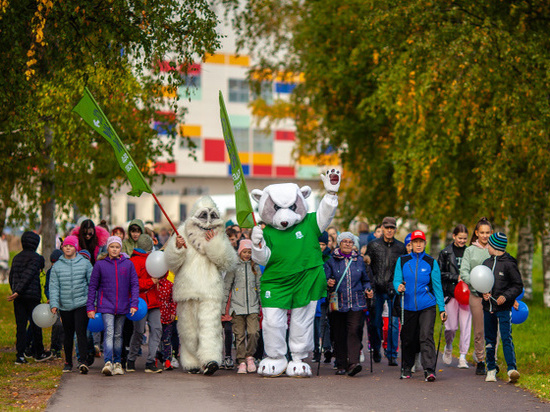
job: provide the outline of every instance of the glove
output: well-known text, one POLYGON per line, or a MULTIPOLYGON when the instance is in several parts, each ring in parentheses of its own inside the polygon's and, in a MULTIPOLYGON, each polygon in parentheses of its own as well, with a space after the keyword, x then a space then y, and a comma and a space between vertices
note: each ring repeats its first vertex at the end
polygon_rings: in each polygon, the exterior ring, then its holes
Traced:
POLYGON ((264 243, 264 240, 263 231, 260 225, 253 227, 251 236, 251 240, 253 244, 256 248, 260 248, 262 243, 264 243))
POLYGON ((341 181, 341 172, 335 169, 331 169, 324 174, 321 174, 320 176, 323 182, 325 189, 328 193, 332 195, 336 195, 339 189, 341 181))

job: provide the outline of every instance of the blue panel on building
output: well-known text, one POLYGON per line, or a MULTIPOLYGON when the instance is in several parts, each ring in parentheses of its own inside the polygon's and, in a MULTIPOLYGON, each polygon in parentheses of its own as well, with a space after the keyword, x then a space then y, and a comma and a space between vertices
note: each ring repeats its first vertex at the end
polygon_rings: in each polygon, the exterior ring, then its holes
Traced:
POLYGON ((275 86, 276 93, 283 93, 287 94, 292 93, 296 86, 296 84, 292 83, 277 82, 276 81, 275 86))
MULTIPOLYGON (((245 176, 249 176, 250 165, 248 164, 242 164, 241 167, 242 165, 243 172, 245 176)), ((228 168, 228 174, 230 175, 232 174, 231 170, 231 166, 229 163, 228 168)))
POLYGON ((164 135, 171 133, 174 126, 174 124, 169 124, 161 122, 155 122, 154 126, 154 130, 159 134, 164 135))

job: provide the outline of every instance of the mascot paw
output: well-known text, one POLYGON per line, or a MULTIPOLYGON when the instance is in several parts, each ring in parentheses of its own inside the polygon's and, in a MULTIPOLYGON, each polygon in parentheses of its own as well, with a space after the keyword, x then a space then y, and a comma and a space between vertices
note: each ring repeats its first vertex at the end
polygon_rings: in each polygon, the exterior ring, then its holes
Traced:
POLYGON ((340 171, 335 169, 332 169, 321 175, 322 180, 326 191, 330 194, 336 194, 339 189, 341 181, 341 175, 340 171))
POLYGON ((312 377, 312 372, 310 366, 306 363, 302 361, 290 361, 286 370, 286 374, 291 377, 312 377))
POLYGON ((263 231, 260 225, 253 227, 251 236, 251 240, 254 246, 259 247, 260 247, 260 245, 264 240, 263 231))
POLYGON ((266 358, 261 361, 257 371, 258 375, 269 377, 276 377, 282 375, 287 367, 288 363, 285 357, 280 358, 266 358))
POLYGON ((214 374, 219 368, 219 364, 215 361, 209 361, 204 367, 203 374, 207 376, 210 376, 214 374))

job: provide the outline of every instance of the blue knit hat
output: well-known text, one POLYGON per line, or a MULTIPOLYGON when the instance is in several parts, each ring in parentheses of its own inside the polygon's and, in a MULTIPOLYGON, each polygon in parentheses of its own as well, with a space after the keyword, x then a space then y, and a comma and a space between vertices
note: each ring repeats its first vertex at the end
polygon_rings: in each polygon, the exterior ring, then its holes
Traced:
POLYGON ((410 234, 407 234, 404 240, 404 243, 406 247, 411 241, 411 239, 412 233, 408 233, 410 234))
POLYGON ((500 232, 496 232, 491 235, 488 241, 489 244, 496 250, 504 252, 506 249, 508 241, 507 237, 504 233, 500 232))

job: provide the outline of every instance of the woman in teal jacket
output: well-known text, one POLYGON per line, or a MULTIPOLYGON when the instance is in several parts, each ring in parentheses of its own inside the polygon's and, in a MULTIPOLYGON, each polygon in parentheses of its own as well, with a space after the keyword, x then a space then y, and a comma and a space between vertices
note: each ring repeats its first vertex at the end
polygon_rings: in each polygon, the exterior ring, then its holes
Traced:
POLYGON ((403 360, 402 371, 402 378, 410 378, 412 367, 415 361, 415 354, 421 352, 422 365, 424 369, 426 381, 435 382, 435 372, 436 356, 435 345, 433 337, 436 312, 435 305, 439 307, 440 315, 442 322, 446 321, 444 298, 441 283, 441 275, 437 261, 425 253, 426 239, 425 234, 419 230, 415 230, 411 236, 412 251, 409 255, 401 256, 396 263, 393 284, 398 293, 404 294, 404 321, 401 327, 401 336, 403 360))
POLYGON ((68 236, 62 244, 63 255, 52 267, 49 286, 50 300, 50 307, 53 314, 60 312, 64 333, 64 348, 66 361, 63 372, 71 372, 73 364, 72 354, 73 350, 73 342, 75 331, 77 336, 78 352, 80 356, 78 368, 83 375, 89 371, 85 356, 88 352, 86 334, 88 319, 86 308, 88 293, 88 287, 92 271, 92 266, 90 261, 77 253, 78 240, 77 236, 68 236))

